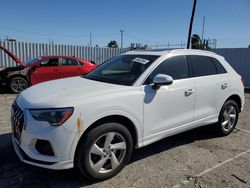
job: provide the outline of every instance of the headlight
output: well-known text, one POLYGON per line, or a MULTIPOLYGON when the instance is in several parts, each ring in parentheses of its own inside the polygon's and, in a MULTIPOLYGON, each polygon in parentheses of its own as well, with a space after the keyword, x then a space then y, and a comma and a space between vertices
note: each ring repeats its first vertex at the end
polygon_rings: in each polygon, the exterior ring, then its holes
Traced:
POLYGON ((70 108, 66 108, 48 109, 31 109, 30 112, 33 118, 39 121, 45 121, 49 122, 52 126, 59 126, 63 124, 72 114, 74 109, 71 106, 70 108))

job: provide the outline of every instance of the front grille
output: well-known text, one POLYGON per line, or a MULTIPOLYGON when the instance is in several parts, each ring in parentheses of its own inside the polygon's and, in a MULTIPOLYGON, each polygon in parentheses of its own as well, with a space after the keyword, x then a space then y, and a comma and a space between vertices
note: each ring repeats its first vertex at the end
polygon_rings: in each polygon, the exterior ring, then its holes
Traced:
POLYGON ((18 105, 15 101, 12 106, 13 112, 12 118, 13 132, 15 138, 20 145, 21 142, 21 136, 24 124, 24 115, 23 111, 18 105))

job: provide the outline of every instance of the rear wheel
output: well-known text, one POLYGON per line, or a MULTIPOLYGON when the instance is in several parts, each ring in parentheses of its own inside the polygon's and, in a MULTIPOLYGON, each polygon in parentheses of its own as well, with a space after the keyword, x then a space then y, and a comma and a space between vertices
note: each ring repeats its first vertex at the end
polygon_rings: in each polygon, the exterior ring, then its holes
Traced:
POLYGON ((219 120, 217 124, 218 132, 219 134, 224 136, 229 134, 233 131, 237 124, 239 115, 239 109, 237 103, 234 101, 230 100, 225 102, 222 108, 219 116, 219 120))
POLYGON ((127 128, 120 124, 116 123, 107 123, 95 128, 88 133, 84 138, 80 140, 78 148, 76 153, 75 160, 75 165, 86 178, 97 180, 104 180, 112 177, 119 173, 128 162, 131 156, 133 145, 133 143, 131 135, 127 128))
POLYGON ((19 93, 26 89, 27 87, 28 89, 29 84, 28 86, 28 82, 25 78, 21 77, 14 77, 10 80, 9 84, 10 82, 10 90, 15 93, 19 93))

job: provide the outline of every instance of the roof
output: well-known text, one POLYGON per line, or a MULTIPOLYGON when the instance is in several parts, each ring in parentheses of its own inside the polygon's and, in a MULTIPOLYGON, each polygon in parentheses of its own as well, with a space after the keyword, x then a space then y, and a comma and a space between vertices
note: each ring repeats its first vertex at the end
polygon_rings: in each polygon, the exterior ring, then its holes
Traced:
POLYGON ((46 56, 41 56, 39 57, 46 58, 68 58, 82 61, 88 61, 86 60, 78 57, 72 56, 58 55, 44 55, 46 56))
POLYGON ((161 49, 163 50, 158 49, 156 50, 137 50, 131 51, 124 53, 127 55, 139 54, 144 55, 160 55, 158 56, 164 55, 170 52, 172 50, 167 50, 161 49))
POLYGON ((177 54, 194 55, 202 55, 215 56, 219 56, 215 53, 210 51, 203 50, 189 49, 157 49, 153 50, 138 50, 126 52, 125 54, 133 54, 150 55, 160 55, 158 56, 167 55, 169 53, 173 54, 177 54))

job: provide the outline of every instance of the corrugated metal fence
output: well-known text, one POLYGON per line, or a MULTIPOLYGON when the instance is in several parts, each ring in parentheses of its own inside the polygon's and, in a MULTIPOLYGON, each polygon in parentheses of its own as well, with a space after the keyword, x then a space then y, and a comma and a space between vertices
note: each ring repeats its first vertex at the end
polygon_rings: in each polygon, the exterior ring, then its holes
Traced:
MULTIPOLYGON (((8 49, 24 62, 25 62, 35 57, 47 55, 58 55, 75 56, 89 61, 93 61, 98 64, 102 63, 108 59, 125 52, 129 50, 128 48, 121 49, 119 48, 111 48, 89 47, 72 45, 50 44, 39 43, 17 42, 9 42, 3 41, 5 42, 0 42, 0 45, 8 49)), ((0 51, 0 68, 12 66, 16 65, 15 64, 1 49, 0 51)))
MULTIPOLYGON (((74 56, 82 58, 91 61, 91 60, 99 64, 114 56, 118 55, 125 52, 130 50, 127 48, 123 49, 115 48, 110 48, 88 47, 71 45, 51 44, 38 43, 18 42, 9 42, 3 41, 5 42, 0 42, 0 45, 8 49, 16 55, 23 61, 25 62, 32 58, 45 55, 61 55, 74 56)), ((246 87, 250 88, 250 48, 232 48, 226 49, 214 49, 211 50, 225 57, 234 69, 244 78, 246 87)), ((16 65, 1 49, 0 54, 0 68, 16 65)))
POLYGON ((212 51, 225 57, 225 58, 230 64, 243 78, 245 82, 245 87, 250 88, 250 48, 228 48, 230 49, 224 48, 226 49, 213 49, 212 51))

